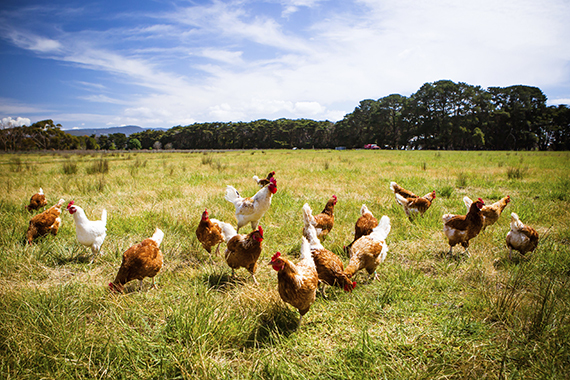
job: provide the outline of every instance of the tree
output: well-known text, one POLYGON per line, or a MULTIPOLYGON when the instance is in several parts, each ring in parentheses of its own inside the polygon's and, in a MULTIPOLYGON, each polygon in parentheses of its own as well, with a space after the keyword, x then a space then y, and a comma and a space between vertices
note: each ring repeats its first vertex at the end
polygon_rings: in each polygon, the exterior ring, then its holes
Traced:
POLYGON ((490 87, 489 90, 492 96, 491 101, 494 106, 492 116, 496 124, 494 129, 497 133, 494 143, 494 149, 513 149, 518 150, 522 149, 529 150, 538 148, 540 139, 541 127, 544 122, 543 118, 546 110, 546 97, 539 88, 528 86, 518 85, 504 88, 500 87, 490 87))
POLYGON ((131 150, 139 150, 142 148, 142 144, 141 143, 138 139, 134 138, 132 138, 128 140, 128 149, 131 150))

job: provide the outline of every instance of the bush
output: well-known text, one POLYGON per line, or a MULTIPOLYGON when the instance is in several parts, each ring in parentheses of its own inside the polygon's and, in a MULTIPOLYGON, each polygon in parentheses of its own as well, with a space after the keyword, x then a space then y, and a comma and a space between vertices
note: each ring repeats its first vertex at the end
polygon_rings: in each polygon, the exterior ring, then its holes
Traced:
POLYGON ((64 162, 63 167, 63 173, 68 175, 72 174, 76 174, 78 169, 77 167, 77 163, 74 161, 72 160, 68 162, 64 162))

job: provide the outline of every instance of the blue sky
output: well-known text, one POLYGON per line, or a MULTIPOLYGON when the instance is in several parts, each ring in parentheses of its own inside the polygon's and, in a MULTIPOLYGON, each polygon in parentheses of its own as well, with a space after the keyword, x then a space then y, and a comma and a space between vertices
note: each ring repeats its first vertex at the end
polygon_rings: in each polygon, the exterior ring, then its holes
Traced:
POLYGON ((167 128, 199 122, 292 118, 338 121, 365 99, 377 99, 394 93, 409 96, 425 83, 445 79, 484 87, 522 84, 539 87, 548 98, 548 105, 570 104, 570 2, 566 0, 484 0, 473 2, 450 0, 410 1, 367 0, 165 1, 140 1, 4 0, 0 7, 0 118, 3 126, 26 124, 50 118, 67 129, 111 127, 125 125, 167 128))

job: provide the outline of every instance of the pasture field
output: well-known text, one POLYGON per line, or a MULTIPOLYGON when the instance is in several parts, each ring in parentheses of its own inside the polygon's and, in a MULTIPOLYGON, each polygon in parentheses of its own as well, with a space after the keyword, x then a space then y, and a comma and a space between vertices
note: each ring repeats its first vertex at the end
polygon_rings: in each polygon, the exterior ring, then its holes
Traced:
POLYGON ((570 379, 570 152, 307 151, 257 150, 221 152, 60 153, 0 155, 0 379, 491 379, 570 379), (357 274, 357 288, 351 293, 328 287, 326 297, 319 296, 297 330, 298 312, 278 298, 276 272, 266 264, 276 251, 296 261, 301 243, 302 206, 307 201, 318 214, 332 194, 336 194, 335 227, 322 244, 348 262, 342 247, 350 242, 362 203, 378 218, 388 214, 392 223, 387 259, 378 269, 381 281, 368 281, 365 275, 357 274), (272 205, 260 223, 265 233, 257 277, 260 284, 255 287, 248 272, 240 268, 235 281, 221 254, 211 258, 196 240, 195 230, 205 207, 211 217, 236 224, 233 205, 224 200, 226 184, 235 186, 242 195, 252 196, 258 189, 251 176, 263 176, 275 169, 278 186, 272 205), (90 251, 76 241, 73 217, 62 211, 63 224, 57 236, 45 236, 29 246, 23 241, 31 215, 23 207, 41 186, 51 207, 61 197, 84 208, 89 219, 98 219, 104 207, 108 212, 107 236, 101 257, 90 263, 90 251), (497 223, 471 241, 469 258, 458 254, 464 250, 457 246, 450 258, 441 220, 443 213, 466 213, 462 197, 481 198, 490 204, 509 194, 512 200, 497 223), (150 289, 149 278, 140 292, 137 281, 130 282, 125 295, 110 294, 107 284, 114 279, 124 250, 150 236, 158 225, 166 233, 161 247, 166 261, 157 278, 158 289, 150 289), (536 228, 542 237, 538 248, 528 259, 509 260, 505 243, 511 212, 517 212, 523 222, 536 228), (435 189, 438 197, 424 216, 410 223, 388 187, 391 180, 421 196, 435 189))

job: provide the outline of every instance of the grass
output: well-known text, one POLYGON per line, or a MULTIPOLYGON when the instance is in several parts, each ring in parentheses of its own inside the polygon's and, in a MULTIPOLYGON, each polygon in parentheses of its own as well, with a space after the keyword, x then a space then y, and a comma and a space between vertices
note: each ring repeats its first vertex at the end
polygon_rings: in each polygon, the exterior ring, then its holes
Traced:
POLYGON ((0 156, 0 191, 0 377, 8 379, 72 379, 91 378, 118 379, 192 378, 215 379, 334 379, 357 378, 415 379, 449 378, 516 379, 567 378, 570 365, 570 302, 569 153, 528 152, 268 151, 193 153, 119 153, 99 155, 20 154, 0 156), (353 228, 363 202, 378 217, 386 214, 392 219, 388 257, 378 269, 382 281, 365 282, 366 276, 357 277, 358 287, 350 295, 337 288, 327 290, 328 298, 319 297, 297 330, 298 313, 279 299, 275 272, 265 264, 276 250, 294 259, 298 257, 302 225, 301 208, 306 201, 318 213, 333 193, 338 196, 334 228, 323 244, 348 263, 342 247, 352 240, 353 228), (193 234, 205 207, 213 218, 235 223, 233 206, 223 199, 228 183, 247 197, 259 190, 251 177, 262 176, 275 169, 279 189, 261 223, 266 233, 255 286, 243 268, 234 280, 221 254, 211 261, 193 234), (30 215, 24 208, 30 196, 42 187, 51 206, 61 197, 83 207, 89 219, 99 218, 103 207, 108 211, 108 236, 102 248, 104 255, 91 264, 87 248, 76 242, 73 218, 66 212, 58 235, 41 238, 30 247, 23 243, 30 215), (471 258, 446 258, 448 247, 441 228, 441 214, 466 212, 462 199, 465 195, 491 202, 509 194, 512 200, 497 223, 471 241, 471 258), (157 278, 159 290, 149 290, 150 280, 140 292, 136 280, 128 285, 126 295, 110 295, 106 284, 114 278, 125 249, 151 235, 157 225, 164 231, 164 266, 157 278), (505 241, 511 211, 538 230, 543 240, 530 259, 509 261, 505 241), (424 217, 410 224, 388 188, 392 180, 422 196, 435 189, 439 195, 424 217), (508 170, 524 163, 523 175, 508 175, 508 170), (72 162, 75 167, 70 173, 61 169, 72 162))

